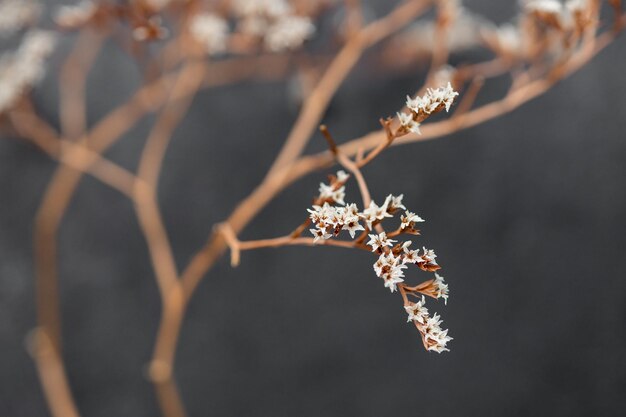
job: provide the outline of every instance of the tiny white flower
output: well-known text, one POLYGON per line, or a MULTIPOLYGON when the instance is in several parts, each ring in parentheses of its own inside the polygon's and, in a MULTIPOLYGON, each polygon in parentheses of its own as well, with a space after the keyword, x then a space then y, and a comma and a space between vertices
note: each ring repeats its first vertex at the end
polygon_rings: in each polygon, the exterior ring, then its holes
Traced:
POLYGON ((414 123, 413 116, 412 114, 408 114, 403 112, 399 113, 396 114, 401 125, 407 127, 414 123))
POLYGON ((316 243, 320 240, 325 240, 330 239, 332 235, 328 233, 327 233, 325 229, 310 229, 310 232, 313 234, 314 238, 314 243, 316 243))
POLYGON ((356 232, 365 230, 363 226, 359 223, 359 217, 355 215, 350 215, 345 218, 343 226, 345 230, 347 230, 352 238, 354 239, 355 235, 356 232))
POLYGON ((342 183, 346 182, 349 178, 350 175, 345 172, 346 171, 340 170, 336 172, 336 175, 337 181, 342 183))
POLYGON ((425 249, 427 248, 423 247, 423 254, 421 257, 427 262, 436 264, 435 258, 437 257, 437 256, 434 251, 430 249, 425 249))
POLYGON ((443 101, 445 105, 446 111, 447 112, 449 112, 451 106, 455 99, 455 97, 459 95, 459 93, 455 91, 452 87, 450 82, 449 81, 443 91, 443 101))
POLYGON ((436 293, 437 298, 444 298, 444 302, 447 306, 447 302, 449 295, 449 290, 448 286, 444 281, 444 277, 441 276, 436 273, 435 274, 435 278, 434 285, 436 286, 437 290, 437 295, 436 293))
MULTIPOLYGON (((406 100, 406 106, 415 113, 419 113, 423 106, 422 98, 418 96, 412 99, 411 97, 407 95, 406 100)), ((411 119, 412 121, 412 116, 411 119)))
POLYGON ((319 197, 322 199, 327 199, 342 205, 346 203, 344 201, 345 195, 345 186, 342 186, 337 189, 336 190, 333 186, 322 183, 320 183, 319 192, 319 197))
POLYGON ((421 324, 425 324, 429 316, 428 310, 425 306, 425 299, 423 295, 421 300, 416 303, 410 303, 404 307, 408 315, 407 322, 415 321, 421 324))
POLYGON ((405 229, 411 226, 415 223, 419 222, 423 222, 426 221, 416 214, 411 212, 407 210, 404 215, 401 216, 401 229, 405 229))
POLYGON ((399 209, 403 209, 406 210, 406 208, 402 203, 403 198, 403 194, 396 196, 389 194, 386 199, 385 203, 388 207, 389 212, 390 211, 394 211, 399 209))
POLYGON ((377 220, 381 220, 386 217, 394 217, 388 213, 387 208, 387 202, 380 207, 372 200, 367 208, 362 212, 361 216, 365 220, 370 230, 372 227, 372 223, 377 220))
POLYGON ((359 212, 357 207, 356 204, 352 203, 348 204, 345 207, 346 216, 359 216, 359 212))
POLYGON ((387 277, 383 277, 384 281, 384 285, 387 289, 388 287, 392 293, 396 291, 397 289, 397 284, 403 282, 404 280, 399 276, 393 275, 391 275, 387 277))
POLYGON ((373 252, 376 252, 379 248, 383 248, 387 246, 391 247, 396 240, 388 239, 385 232, 381 232, 379 235, 373 234, 369 234, 370 239, 367 245, 371 246, 373 252))
POLYGON ((420 125, 420 123, 414 121, 408 126, 408 130, 412 133, 417 134, 421 134, 420 125))

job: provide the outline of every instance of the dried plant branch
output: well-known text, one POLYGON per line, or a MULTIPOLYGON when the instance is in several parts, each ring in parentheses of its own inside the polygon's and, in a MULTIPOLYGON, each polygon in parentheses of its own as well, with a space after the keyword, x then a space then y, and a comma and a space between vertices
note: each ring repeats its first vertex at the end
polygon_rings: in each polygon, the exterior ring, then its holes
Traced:
MULTIPOLYGON (((404 268, 385 263, 416 256, 404 246, 394 245, 390 239, 406 234, 420 234, 409 221, 386 234, 381 218, 393 215, 397 208, 375 206, 361 169, 391 146, 435 138, 480 124, 506 113, 537 97, 587 62, 613 40, 626 21, 619 2, 612 2, 616 15, 613 30, 599 34, 598 2, 589 7, 590 20, 581 14, 568 30, 537 12, 527 12, 524 18, 532 24, 544 25, 564 39, 561 56, 553 60, 547 52, 554 42, 549 36, 536 40, 522 65, 519 57, 500 50, 495 59, 459 68, 450 81, 455 85, 471 82, 453 118, 424 125, 419 133, 419 124, 431 114, 417 113, 381 120, 382 129, 338 146, 326 128, 321 128, 331 151, 303 157, 303 152, 333 97, 367 49, 396 33, 431 6, 430 0, 403 1, 386 16, 364 26, 360 0, 346 0, 348 30, 345 43, 334 57, 301 58, 302 62, 317 60, 324 68, 318 78, 316 71, 305 72, 313 82, 297 118, 283 146, 261 184, 238 205, 226 221, 215 227, 207 242, 179 274, 157 200, 157 186, 163 160, 172 135, 198 90, 251 77, 272 79, 282 77, 293 68, 294 55, 253 55, 261 45, 271 49, 301 43, 311 33, 307 18, 290 15, 291 39, 278 39, 241 32, 224 42, 224 24, 220 17, 197 13, 191 1, 180 9, 185 25, 180 25, 181 35, 162 48, 162 55, 144 65, 157 77, 139 88, 127 102, 118 107, 88 131, 86 125, 85 82, 106 32, 90 34, 89 24, 103 27, 117 18, 132 27, 133 52, 146 51, 140 42, 160 39, 166 31, 151 17, 156 11, 139 7, 98 5, 91 15, 74 15, 71 24, 84 27, 62 71, 60 114, 63 135, 58 134, 28 107, 7 113, 14 129, 61 163, 49 184, 36 217, 35 236, 37 301, 39 326, 33 337, 33 352, 46 398, 55 417, 78 415, 65 374, 61 352, 56 236, 61 221, 83 174, 88 173, 123 193, 133 201, 147 243, 164 307, 149 368, 149 378, 154 382, 160 407, 166 417, 185 417, 185 411, 173 375, 176 346, 186 308, 197 286, 218 258, 230 247, 232 265, 238 264, 242 250, 297 245, 327 245, 368 250, 368 245, 380 256, 378 268, 404 268), (238 233, 280 192, 297 179, 313 171, 332 166, 338 162, 357 180, 365 210, 381 209, 381 217, 369 218, 366 229, 353 241, 325 240, 330 226, 322 224, 323 240, 300 236, 312 221, 308 218, 289 236, 239 242, 238 233), (103 157, 102 153, 147 114, 162 109, 142 153, 137 176, 103 157), (474 108, 475 99, 485 79, 509 72, 514 76, 510 89, 502 99, 474 108), (208 63, 186 56, 191 50, 196 54, 199 46, 206 48, 208 56, 229 47, 246 56, 208 63), (201 28, 194 19, 203 19, 201 28)), ((385 283, 393 292, 396 288, 427 349, 444 349, 428 338, 434 335, 424 320, 438 328, 437 315, 429 317, 422 301, 411 302, 408 297, 442 297, 443 280, 439 276, 412 287, 392 280, 385 283)), ((453 2, 438 2, 430 68, 424 88, 431 86, 439 68, 445 65, 451 52, 448 41, 454 16, 453 2)), ((431 272, 439 268, 425 250, 420 268, 431 272)), ((343 182, 335 178, 328 189, 343 193, 343 182)), ((320 187, 319 205, 327 203, 320 187)), ((345 209, 327 208, 345 214, 345 209)), ((447 332, 438 335, 447 341, 447 332)), ((401 202, 401 196, 391 200, 401 202)))
POLYGON ((59 91, 60 97, 59 112, 62 132, 67 139, 76 139, 86 131, 86 97, 85 92, 87 76, 91 68, 99 54, 104 38, 102 34, 86 30, 79 33, 73 51, 66 60, 61 70, 59 78, 59 91))
POLYGON ((50 337, 43 328, 37 328, 32 331, 28 339, 29 350, 36 364, 39 377, 44 387, 44 394, 49 405, 51 413, 53 417, 79 417, 79 413, 73 401, 63 363, 58 350, 52 342, 50 337))

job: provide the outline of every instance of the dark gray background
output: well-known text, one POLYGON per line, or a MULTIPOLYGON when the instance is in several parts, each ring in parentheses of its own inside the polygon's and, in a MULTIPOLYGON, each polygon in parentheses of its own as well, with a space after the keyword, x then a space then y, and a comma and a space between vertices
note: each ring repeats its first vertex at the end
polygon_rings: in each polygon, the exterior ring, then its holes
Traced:
MULTIPOLYGON (((454 338, 450 354, 425 353, 415 329, 407 324, 399 296, 390 294, 372 272, 370 254, 330 248, 288 248, 245 253, 239 268, 233 270, 223 258, 195 293, 182 331, 176 374, 190 416, 224 415, 241 416, 622 416, 626 414, 626 193, 626 82, 626 43, 623 38, 579 72, 542 97, 501 118, 439 140, 389 150, 365 171, 375 200, 389 193, 404 193, 407 206, 428 220, 418 241, 436 250, 452 292, 448 306, 430 301, 431 309, 440 313, 454 338)), ((130 203, 123 196, 90 178, 84 179, 64 220, 59 237, 65 357, 77 404, 85 416, 156 416, 154 391, 143 375, 154 342, 160 306, 146 248, 130 203)), ((246 83, 202 92, 176 134, 164 164, 159 198, 179 265, 183 267, 208 234, 257 183, 267 169, 297 114, 286 83, 246 83)), ((56 164, 21 140, 0 140, 0 414, 4 416, 48 416, 32 362, 24 349, 24 336, 35 326, 33 296, 32 219, 56 164)), ((339 93, 324 118, 340 142, 377 128, 377 119, 395 111, 407 93, 420 86, 414 75, 380 76, 367 58, 339 93)), ((108 46, 91 77, 90 118, 92 122, 127 96, 136 83, 136 71, 117 48, 108 46)), ((300 222, 324 172, 306 178, 279 196, 244 232, 243 239, 282 235, 300 222)), ((126 167, 134 168, 152 119, 147 119, 106 155, 126 167)), ((35 94, 40 111, 55 123, 56 84, 50 77, 35 94)), ((484 12, 501 19, 512 14, 513 5, 473 1, 484 12)), ((505 85, 496 83, 480 100, 500 94, 505 85)), ((321 137, 315 137, 309 151, 324 149, 321 137)), ((355 184, 348 194, 356 200, 355 184)))

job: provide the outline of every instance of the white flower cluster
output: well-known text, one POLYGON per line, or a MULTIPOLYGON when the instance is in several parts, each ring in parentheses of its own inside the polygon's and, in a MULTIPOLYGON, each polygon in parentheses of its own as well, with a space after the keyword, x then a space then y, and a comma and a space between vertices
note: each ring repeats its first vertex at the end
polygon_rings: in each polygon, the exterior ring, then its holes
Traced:
POLYGON ((402 203, 403 195, 395 197, 391 195, 388 195, 383 204, 379 206, 372 200, 367 208, 363 212, 361 216, 367 224, 369 229, 371 229, 374 222, 383 220, 384 218, 393 217, 393 214, 399 209, 407 209, 402 203))
POLYGON ((0 59, 0 113, 5 111, 15 104, 15 102, 25 91, 33 86, 42 78, 45 73, 44 61, 52 52, 56 43, 56 37, 54 33, 41 30, 34 30, 27 33, 17 51, 13 53, 3 55, 0 59))
POLYGON ((209 55, 213 55, 221 53, 225 51, 227 47, 228 33, 229 28, 227 23, 223 18, 211 13, 203 13, 194 16, 191 21, 189 30, 194 39, 204 46, 209 55))
POLYGON ((359 222, 359 213, 356 204, 349 204, 344 207, 339 207, 331 206, 326 202, 322 206, 314 205, 313 210, 308 209, 311 220, 316 228, 310 230, 314 237, 314 243, 321 239, 325 240, 330 238, 334 235, 338 235, 341 230, 348 231, 352 239, 358 230, 365 230, 359 222))
POLYGON ((97 11, 97 6, 92 0, 81 0, 80 2, 74 5, 61 5, 56 11, 54 18, 55 22, 62 27, 71 28, 76 28, 81 26, 90 21, 97 11))
POLYGON ((400 124, 408 131, 413 133, 420 134, 420 122, 432 114, 436 112, 440 111, 444 108, 448 112, 458 93, 452 87, 449 81, 446 86, 434 89, 428 88, 422 97, 418 96, 412 99, 410 96, 407 96, 406 105, 410 111, 409 113, 402 112, 397 114, 400 124))
POLYGON ((427 350, 440 353, 450 350, 446 348, 447 343, 453 339, 448 334, 448 329, 442 330, 441 325, 442 321, 439 315, 436 313, 431 317, 425 305, 425 300, 422 295, 422 299, 416 303, 410 303, 404 307, 408 315, 407 321, 414 323, 421 335, 424 346, 427 350))
POLYGON ((449 295, 448 285, 444 282, 444 278, 436 273, 440 268, 436 260, 437 255, 429 248, 411 249, 411 241, 400 242, 391 238, 405 234, 420 234, 414 225, 425 221, 420 216, 407 210, 402 201, 403 195, 396 196, 388 195, 381 206, 372 201, 361 213, 355 203, 345 204, 345 184, 350 176, 341 170, 335 176, 331 176, 330 184, 320 183, 319 195, 313 208, 308 210, 310 219, 314 227, 310 229, 314 243, 326 240, 338 235, 343 230, 347 231, 353 240, 359 230, 363 232, 354 244, 364 248, 368 247, 379 256, 373 266, 376 275, 383 280, 384 286, 393 293, 399 289, 405 301, 405 307, 409 315, 409 319, 414 321, 420 333, 426 349, 441 352, 446 351, 446 344, 451 338, 447 336, 447 330, 442 330, 440 326, 441 321, 438 315, 429 317, 424 298, 416 304, 408 302, 406 294, 416 295, 420 293, 438 299, 443 299, 446 303, 449 295), (435 273, 435 278, 414 287, 409 287, 403 284, 406 270, 411 263, 423 270, 435 273), (405 211, 400 217, 401 223, 395 231, 388 234, 380 229, 382 220, 392 217, 401 210, 405 211), (366 234, 369 238, 368 244, 363 244, 366 234), (376 229, 377 233, 368 233, 376 229))
POLYGON ((406 106, 413 112, 419 114, 424 114, 429 115, 436 111, 440 110, 443 106, 448 112, 458 93, 451 86, 449 81, 446 86, 434 89, 427 88, 425 95, 421 97, 418 96, 413 99, 407 96, 406 106))
MULTIPOLYGON (((396 257, 390 252, 381 254, 378 260, 374 264, 374 269, 378 277, 382 278, 384 282, 384 286, 392 292, 396 291, 397 287, 397 284, 403 282, 404 273, 403 270, 407 268, 407 266, 400 257, 396 257)), ((382 236, 383 241, 382 244, 391 246, 391 241, 382 236)), ((372 245, 372 241, 382 237, 375 238, 370 235, 372 238, 368 244, 372 245)), ((380 234, 384 236, 384 232, 380 234)), ((376 245, 378 242, 374 242, 376 245)))
MULTIPOLYGON (((370 239, 366 245, 371 246, 372 252, 381 254, 373 266, 377 276, 383 279, 385 287, 389 288, 391 292, 396 291, 398 283, 403 282, 404 274, 402 270, 407 268, 407 264, 416 264, 420 269, 431 272, 440 269, 435 259, 437 256, 433 250, 423 248, 423 252, 421 255, 419 249, 410 249, 411 241, 406 241, 399 245, 394 245, 397 241, 388 238, 384 231, 379 234, 369 234, 370 239), (387 246, 392 249, 386 250, 387 246)), ((443 297, 444 291, 439 295, 431 294, 436 298, 443 297)), ((447 301, 447 289, 445 293, 447 301)))
POLYGON ((0 37, 7 35, 10 35, 26 26, 35 22, 39 16, 41 9, 41 7, 39 3, 33 0, 3 0, 0 4, 0 37))
POLYGON ((249 35, 262 38, 265 48, 273 52, 296 49, 300 46, 315 33, 315 27, 308 17, 296 15, 288 2, 284 0, 235 0, 232 5, 234 13, 240 18, 238 29, 242 32, 249 35))
POLYGON ((342 205, 345 205, 344 199, 345 197, 345 186, 341 184, 343 184, 347 178, 347 174, 343 171, 339 171, 335 185, 329 185, 324 183, 320 183, 319 192, 319 197, 320 199, 328 201, 342 205))

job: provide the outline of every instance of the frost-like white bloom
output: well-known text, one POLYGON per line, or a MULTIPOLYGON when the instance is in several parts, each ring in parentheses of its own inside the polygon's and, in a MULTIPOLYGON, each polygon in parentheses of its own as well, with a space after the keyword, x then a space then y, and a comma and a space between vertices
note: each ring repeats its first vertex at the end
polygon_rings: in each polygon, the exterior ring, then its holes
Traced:
POLYGON ((402 112, 397 114, 400 124, 403 126, 407 126, 408 127, 413 121, 413 115, 402 112))
POLYGON ((326 200, 330 200, 339 204, 343 205, 345 204, 344 200, 345 196, 345 186, 342 186, 336 189, 332 185, 328 185, 320 182, 319 193, 319 198, 326 200))
POLYGON ((370 239, 367 244, 372 247, 372 252, 376 252, 380 247, 381 249, 387 246, 391 247, 397 241, 388 238, 385 232, 382 232, 378 235, 374 234, 369 234, 370 239))
POLYGON ((381 206, 379 206, 372 200, 367 208, 362 212, 361 216, 365 221, 369 229, 372 229, 372 224, 377 220, 381 220, 387 217, 392 217, 392 215, 388 213, 388 209, 387 202, 381 206))
POLYGON ((407 210, 404 215, 401 216, 401 226, 400 224, 401 229, 405 229, 411 227, 413 227, 414 223, 426 221, 416 214, 407 210))
POLYGON ((9 109, 24 92, 35 85, 44 76, 45 70, 44 61, 52 52, 56 43, 56 37, 53 32, 38 30, 31 30, 23 39, 17 51, 11 54, 5 54, 0 59, 0 113, 9 109))
POLYGON ((0 3, 0 37, 11 34, 35 22, 39 16, 41 10, 41 6, 37 1, 31 0, 5 0, 0 3))
POLYGON ((54 18, 55 22, 61 26, 69 28, 73 28, 81 26, 88 22, 93 17, 97 10, 97 7, 92 0, 83 0, 74 5, 63 5, 57 8, 54 18))
POLYGON ((358 218, 359 213, 358 208, 355 203, 350 203, 345 206, 345 210, 346 216, 357 216, 358 218))
POLYGON ((278 52, 290 49, 295 49, 299 47, 315 33, 315 27, 309 18, 300 16, 290 15, 292 16, 286 16, 278 20, 269 27, 265 36, 264 42, 267 49, 274 52, 278 52))
POLYGON ((217 15, 210 13, 202 13, 193 17, 190 26, 190 32, 193 37, 206 48, 207 54, 212 55, 217 54, 225 51, 227 47, 228 31, 228 25, 226 21, 217 15))
POLYGON ((404 127, 409 131, 416 134, 421 134, 420 128, 420 123, 416 122, 413 118, 413 114, 409 114, 402 112, 397 114, 400 124, 404 127))
POLYGON ((446 86, 434 89, 428 88, 424 96, 420 97, 418 96, 412 99, 410 96, 407 96, 406 106, 416 114, 422 113, 428 115, 434 112, 443 105, 448 112, 458 93, 451 86, 449 81, 446 86))

